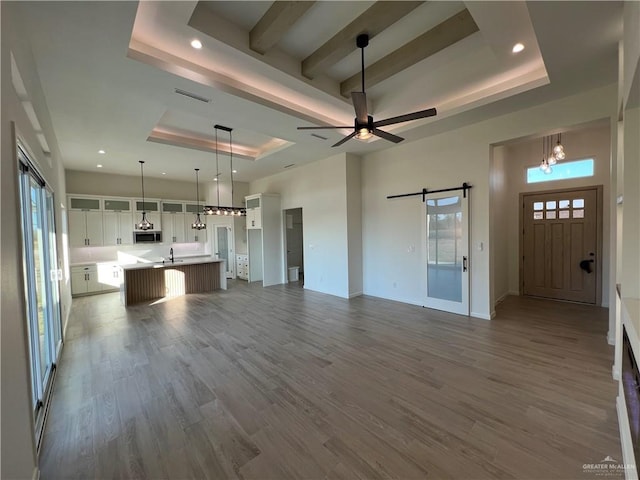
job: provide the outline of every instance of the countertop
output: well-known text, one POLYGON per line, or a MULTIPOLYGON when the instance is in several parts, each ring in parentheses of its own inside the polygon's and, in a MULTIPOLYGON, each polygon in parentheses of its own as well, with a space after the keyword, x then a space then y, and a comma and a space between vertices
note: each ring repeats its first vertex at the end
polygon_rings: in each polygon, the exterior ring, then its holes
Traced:
POLYGON ((164 268, 178 266, 183 266, 207 263, 219 263, 224 262, 224 259, 218 259, 211 257, 200 257, 191 259, 187 258, 183 259, 178 259, 173 263, 167 260, 164 262, 160 262, 138 263, 121 265, 123 270, 151 269, 152 268, 164 268))

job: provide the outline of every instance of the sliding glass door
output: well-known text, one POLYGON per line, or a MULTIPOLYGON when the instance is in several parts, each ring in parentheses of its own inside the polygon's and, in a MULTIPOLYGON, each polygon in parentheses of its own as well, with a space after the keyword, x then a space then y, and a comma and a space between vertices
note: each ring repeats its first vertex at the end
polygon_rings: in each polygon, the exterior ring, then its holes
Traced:
POLYGON ((24 274, 30 354, 32 385, 32 404, 35 414, 37 432, 39 436, 43 421, 44 408, 48 394, 61 342, 59 279, 61 273, 57 265, 56 239, 53 195, 37 172, 32 166, 23 150, 19 148, 21 211, 23 242, 23 258, 24 274))

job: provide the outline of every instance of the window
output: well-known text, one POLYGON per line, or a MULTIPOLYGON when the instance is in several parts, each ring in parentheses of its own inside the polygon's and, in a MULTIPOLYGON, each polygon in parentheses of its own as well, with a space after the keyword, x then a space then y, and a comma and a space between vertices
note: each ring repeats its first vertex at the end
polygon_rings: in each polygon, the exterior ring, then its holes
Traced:
POLYGON ((575 178, 589 177, 594 175, 594 159, 584 159, 575 161, 561 162, 553 166, 551 174, 545 174, 538 166, 527 168, 527 183, 533 183, 572 179, 575 178))

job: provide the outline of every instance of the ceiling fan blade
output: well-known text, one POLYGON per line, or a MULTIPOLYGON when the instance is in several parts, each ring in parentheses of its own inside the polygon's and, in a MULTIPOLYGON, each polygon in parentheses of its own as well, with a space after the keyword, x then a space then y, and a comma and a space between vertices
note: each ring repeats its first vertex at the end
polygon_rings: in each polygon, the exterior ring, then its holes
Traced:
POLYGON ((332 147, 336 147, 341 145, 352 138, 355 137, 356 133, 357 132, 354 132, 349 135, 345 137, 332 146, 332 147))
POLYGON ((363 124, 367 124, 368 120, 368 116, 366 96, 366 92, 351 92, 352 100, 354 107, 358 123, 363 124))
POLYGON ((389 118, 382 120, 374 122, 372 126, 376 127, 390 125, 409 121, 429 117, 434 116, 438 113, 434 107, 429 109, 415 112, 407 114, 389 118))
POLYGON ((372 132, 375 135, 386 140, 390 141, 394 143, 398 143, 404 140, 404 138, 398 136, 378 129, 374 128, 372 132))
POLYGON ((303 127, 297 127, 298 130, 303 130, 324 129, 352 129, 353 125, 349 126, 323 126, 303 127))

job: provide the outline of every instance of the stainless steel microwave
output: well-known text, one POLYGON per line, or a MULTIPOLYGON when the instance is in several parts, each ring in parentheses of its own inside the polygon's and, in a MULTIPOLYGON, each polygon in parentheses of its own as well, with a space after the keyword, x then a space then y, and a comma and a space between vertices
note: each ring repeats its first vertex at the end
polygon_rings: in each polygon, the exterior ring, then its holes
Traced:
POLYGON ((133 240, 135 244, 144 243, 162 243, 162 231, 134 231, 133 234, 133 240))

